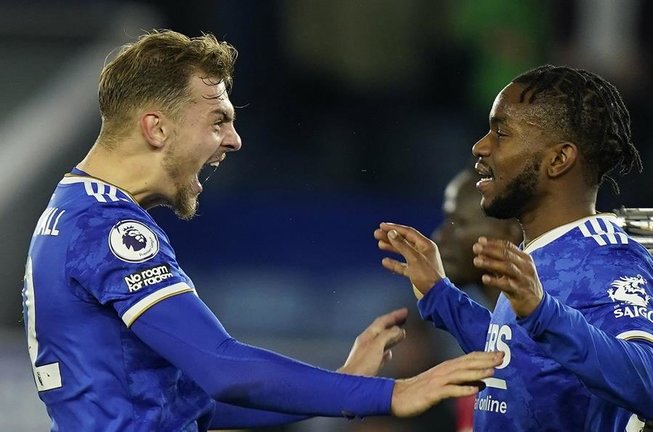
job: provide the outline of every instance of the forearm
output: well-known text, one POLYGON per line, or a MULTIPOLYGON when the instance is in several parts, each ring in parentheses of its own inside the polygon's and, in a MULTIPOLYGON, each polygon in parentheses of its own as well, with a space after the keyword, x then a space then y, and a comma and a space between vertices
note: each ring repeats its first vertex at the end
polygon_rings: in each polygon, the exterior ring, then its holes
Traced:
POLYGON ((300 421, 309 418, 308 416, 294 415, 243 407, 216 401, 216 408, 212 419, 210 423, 209 429, 242 429, 277 426, 300 421))
POLYGON ((591 325, 580 312, 561 303, 551 296, 546 294, 538 307, 530 316, 517 321, 546 354, 574 373, 593 394, 646 418, 653 418, 653 347, 645 342, 635 342, 618 339, 591 325))
POLYGON ((454 286, 446 277, 438 282, 418 303, 418 308, 423 319, 430 321, 437 327, 447 331, 455 337, 464 352, 480 351, 484 350, 486 336, 491 316, 489 311, 484 307, 470 299, 466 294, 454 286))
POLYGON ((132 329, 142 340, 170 362, 193 378, 214 399, 229 404, 282 413, 315 416, 355 416, 386 415, 390 413, 391 396, 394 382, 387 379, 350 376, 320 369, 265 350, 239 343, 228 335, 212 312, 193 294, 181 294, 158 303, 136 320, 132 329))

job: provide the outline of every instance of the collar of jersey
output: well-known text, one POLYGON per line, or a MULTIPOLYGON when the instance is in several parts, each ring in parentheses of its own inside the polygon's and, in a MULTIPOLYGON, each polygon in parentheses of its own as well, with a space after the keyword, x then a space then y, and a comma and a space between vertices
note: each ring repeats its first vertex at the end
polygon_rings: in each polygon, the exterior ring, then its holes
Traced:
POLYGON ((527 245, 524 246, 523 251, 529 254, 542 247, 547 245, 572 230, 583 224, 589 220, 596 218, 597 219, 602 219, 612 222, 616 222, 616 215, 608 213, 594 215, 580 219, 553 229, 539 236, 533 240, 527 245))
POLYGON ((63 179, 62 179, 61 183, 66 184, 78 183, 95 182, 99 182, 109 186, 114 187, 122 192, 136 204, 139 205, 135 198, 127 191, 113 184, 108 182, 92 176, 85 172, 75 167, 70 173, 65 174, 63 179))

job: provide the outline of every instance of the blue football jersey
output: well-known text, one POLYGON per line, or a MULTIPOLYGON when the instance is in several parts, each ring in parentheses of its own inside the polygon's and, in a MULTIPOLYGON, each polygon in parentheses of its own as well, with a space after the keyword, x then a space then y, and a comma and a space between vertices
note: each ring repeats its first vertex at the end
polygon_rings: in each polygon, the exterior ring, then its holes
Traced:
MULTIPOLYGON (((600 329, 608 335, 623 339, 635 339, 653 344, 653 310, 649 306, 652 292, 653 264, 647 251, 624 233, 610 216, 596 216, 555 229, 532 242, 525 249, 533 258, 544 290, 560 302, 582 313, 588 323, 600 329)), ((507 298, 502 294, 492 315, 486 341, 486 350, 499 349, 506 352, 504 362, 488 382, 487 388, 478 395, 475 405, 475 428, 480 431, 625 431, 628 423, 632 425, 641 423, 632 413, 591 393, 575 374, 543 352, 519 324, 507 298)), ((631 383, 624 380, 613 385, 627 388, 631 383)), ((573 338, 574 329, 570 327, 569 331, 573 338)))
POLYGON ((653 393, 653 261, 646 249, 634 241, 617 226, 615 217, 598 215, 559 227, 534 240, 524 250, 532 256, 545 293, 542 303, 528 318, 517 318, 507 298, 502 293, 492 314, 469 298, 445 279, 435 287, 418 303, 422 316, 455 336, 465 351, 480 350, 505 352, 504 361, 496 370, 493 377, 485 380, 486 388, 477 395, 474 414, 474 430, 483 432, 536 431, 641 432, 645 421, 633 412, 635 408, 651 417, 653 393), (485 333, 485 347, 478 339, 485 333))
POLYGON ((193 283, 180 268, 165 233, 128 193, 110 184, 85 175, 67 175, 58 185, 33 234, 29 250, 23 289, 25 325, 36 386, 51 418, 53 431, 195 431, 204 429, 213 412, 214 402, 197 384, 139 340, 129 328, 139 315, 158 302, 171 296, 194 291, 193 283))

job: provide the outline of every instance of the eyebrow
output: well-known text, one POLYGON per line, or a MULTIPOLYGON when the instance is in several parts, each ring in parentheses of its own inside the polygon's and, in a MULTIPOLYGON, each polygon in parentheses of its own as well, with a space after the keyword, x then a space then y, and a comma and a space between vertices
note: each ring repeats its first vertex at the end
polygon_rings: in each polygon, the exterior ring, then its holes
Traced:
POLYGON ((491 125, 496 125, 507 124, 507 120, 505 117, 495 116, 491 116, 489 119, 490 126, 491 125))
POLYGON ((229 111, 223 108, 217 108, 213 110, 212 109, 211 114, 216 115, 221 115, 225 117, 225 119, 231 122, 235 122, 236 118, 236 114, 235 110, 231 110, 229 111))

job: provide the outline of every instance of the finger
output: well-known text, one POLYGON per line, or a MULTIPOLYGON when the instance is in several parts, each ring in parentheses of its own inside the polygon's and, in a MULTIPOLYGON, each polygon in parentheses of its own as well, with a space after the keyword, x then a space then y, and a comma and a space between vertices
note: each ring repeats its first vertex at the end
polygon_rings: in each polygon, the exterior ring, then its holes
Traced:
POLYGON ((378 241, 377 246, 378 244, 379 249, 382 250, 394 253, 399 254, 399 251, 393 246, 389 243, 385 241, 378 241))
POLYGON ((406 276, 407 265, 405 264, 390 258, 383 258, 382 263, 383 267, 389 270, 394 273, 404 276, 406 276))
POLYGON ((442 395, 442 399, 449 398, 457 398, 475 395, 480 391, 479 387, 471 385, 447 385, 441 388, 442 395))
POLYGON ((385 222, 380 225, 381 230, 389 234, 390 231, 395 230, 410 243, 414 245, 419 245, 430 244, 432 241, 414 228, 409 226, 385 222))
POLYGON ((500 277, 501 276, 516 278, 524 274, 524 271, 519 267, 517 263, 509 261, 505 261, 492 258, 485 255, 479 255, 473 258, 473 265, 478 268, 500 277))
POLYGON ((494 368, 484 368, 482 369, 461 369, 451 372, 446 375, 446 382, 456 384, 468 384, 472 382, 479 381, 483 379, 488 378, 494 375, 494 368))
POLYGON ((382 359, 382 364, 386 362, 391 361, 393 356, 392 352, 389 348, 388 350, 384 351, 382 359))
POLYGON ((373 234, 375 239, 378 240, 388 241, 387 240, 387 232, 379 228, 376 228, 373 234))
POLYGON ((479 390, 480 391, 484 390, 487 386, 485 382, 486 381, 480 380, 478 381, 474 381, 470 382, 462 383, 462 385, 471 386, 477 387, 479 390))
POLYGON ((402 328, 396 326, 389 329, 383 331, 379 336, 379 341, 383 343, 383 347, 387 350, 395 346, 401 342, 406 339, 406 331, 402 328))
POLYGON ((452 360, 453 361, 459 360, 466 362, 480 362, 502 360, 505 354, 501 351, 474 351, 461 356, 457 358, 452 360))
POLYGON ((515 293, 516 289, 512 278, 498 275, 483 274, 481 278, 483 284, 488 287, 498 289, 504 293, 509 296, 515 293))
POLYGON ((396 230, 392 230, 388 232, 388 238, 390 243, 397 251, 400 254, 409 262, 415 260, 420 254, 413 245, 407 241, 405 237, 400 233, 396 230))
POLYGON ((509 241, 501 240, 488 239, 484 237, 479 237, 478 241, 473 245, 473 250, 477 255, 482 254, 499 260, 520 261, 528 260, 530 256, 521 250, 515 245, 509 241))
POLYGON ((491 368, 501 364, 505 355, 502 351, 486 352, 479 352, 474 352, 452 359, 446 361, 435 367, 445 369, 446 371, 450 371, 458 369, 462 367, 477 369, 491 368))
POLYGON ((408 308, 400 308, 380 316, 375 319, 369 327, 369 328, 374 329, 378 329, 378 333, 384 329, 390 328, 397 325, 401 325, 405 323, 408 313, 408 308))

